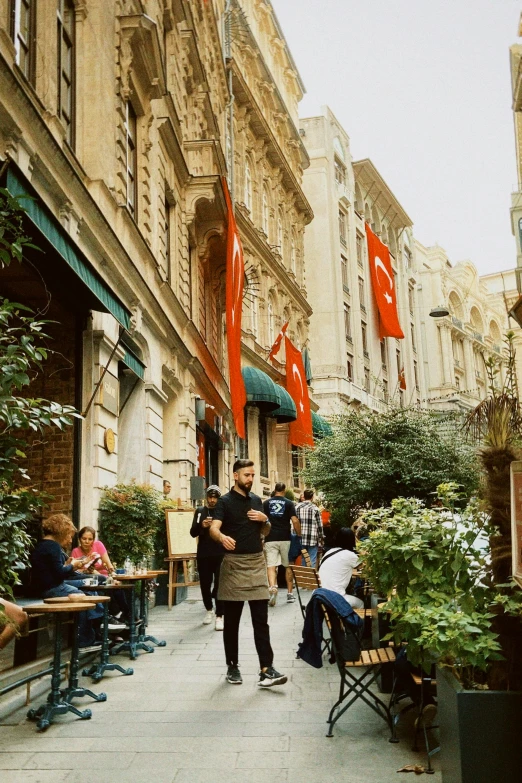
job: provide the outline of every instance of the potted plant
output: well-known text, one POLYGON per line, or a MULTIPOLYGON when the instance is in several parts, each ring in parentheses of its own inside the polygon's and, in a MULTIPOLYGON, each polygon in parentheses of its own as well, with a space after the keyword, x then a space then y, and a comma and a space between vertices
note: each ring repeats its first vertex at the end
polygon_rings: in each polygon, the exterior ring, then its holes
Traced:
POLYGON ((104 543, 118 567, 122 567, 126 557, 136 564, 154 555, 156 539, 160 525, 164 523, 164 513, 162 509, 162 494, 150 485, 133 482, 129 484, 121 483, 109 488, 105 487, 100 503, 100 532, 104 543))
POLYGON ((510 782, 519 779, 522 762, 522 693, 518 690, 491 688, 490 680, 498 665, 516 666, 516 661, 508 661, 498 629, 499 616, 518 626, 522 615, 522 594, 505 585, 501 587, 493 580, 490 541, 498 532, 487 509, 475 499, 459 510, 460 498, 455 484, 441 485, 431 507, 417 499, 398 498, 388 507, 366 512, 365 519, 371 530, 370 537, 359 546, 367 574, 377 590, 388 599, 382 609, 388 613, 391 630, 388 638, 407 643, 408 660, 429 669, 435 662, 438 666, 437 678, 443 783, 483 783, 495 780, 510 782))

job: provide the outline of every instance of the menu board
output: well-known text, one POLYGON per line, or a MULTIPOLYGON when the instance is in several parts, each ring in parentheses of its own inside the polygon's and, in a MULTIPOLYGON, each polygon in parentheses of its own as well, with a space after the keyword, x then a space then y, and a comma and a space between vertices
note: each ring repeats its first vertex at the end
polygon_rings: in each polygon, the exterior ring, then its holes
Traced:
POLYGON ((191 509, 186 510, 166 509, 166 522, 169 557, 183 555, 196 555, 197 545, 198 539, 191 536, 190 531, 195 510, 191 509))
POLYGON ((515 461, 511 463, 510 473, 511 477, 511 507, 512 539, 513 576, 522 587, 522 461, 515 461))

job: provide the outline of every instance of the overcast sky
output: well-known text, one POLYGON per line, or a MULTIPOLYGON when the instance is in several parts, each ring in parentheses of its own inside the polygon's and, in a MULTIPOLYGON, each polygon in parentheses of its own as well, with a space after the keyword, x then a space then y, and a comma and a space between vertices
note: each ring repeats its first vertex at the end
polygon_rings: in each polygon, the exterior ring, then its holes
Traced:
POLYGON ((516 251, 510 225, 510 195, 516 179, 509 54, 509 45, 522 41, 516 37, 522 4, 519 0, 271 0, 307 90, 300 109, 301 117, 318 114, 321 106, 328 104, 349 135, 353 159, 370 157, 414 223, 415 236, 427 246, 437 243, 447 250, 452 263, 469 257, 483 274, 516 266, 516 251))

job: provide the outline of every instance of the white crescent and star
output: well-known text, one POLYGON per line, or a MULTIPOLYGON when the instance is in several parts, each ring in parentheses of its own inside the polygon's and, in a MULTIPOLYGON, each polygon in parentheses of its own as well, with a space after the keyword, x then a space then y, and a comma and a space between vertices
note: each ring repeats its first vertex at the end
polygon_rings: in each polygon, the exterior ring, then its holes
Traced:
MULTIPOLYGON (((377 254, 374 258, 374 262, 377 279, 378 279, 378 273, 379 269, 382 269, 386 276, 390 284, 390 291, 393 291, 393 280, 384 263, 377 254)), ((383 294, 388 304, 392 304, 393 298, 388 291, 384 291, 383 294)))
POLYGON ((292 367, 292 375, 294 378, 298 377, 301 392, 300 395, 300 400, 298 404, 301 413, 304 413, 304 405, 303 403, 304 391, 301 373, 294 360, 292 367))

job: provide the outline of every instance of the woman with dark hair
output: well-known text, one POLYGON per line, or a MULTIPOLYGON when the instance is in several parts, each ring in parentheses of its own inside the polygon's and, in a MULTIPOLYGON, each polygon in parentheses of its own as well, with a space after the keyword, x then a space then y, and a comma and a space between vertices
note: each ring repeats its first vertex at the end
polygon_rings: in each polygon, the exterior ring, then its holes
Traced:
POLYGON ((355 596, 345 593, 352 578, 353 569, 358 565, 359 559, 354 550, 356 542, 354 532, 349 528, 341 528, 337 533, 334 546, 323 556, 319 569, 319 575, 322 587, 342 595, 354 609, 363 608, 363 601, 355 596))
POLYGON ((99 555, 92 563, 92 567, 100 574, 105 576, 112 575, 115 570, 107 552, 107 550, 103 543, 96 538, 96 532, 94 528, 89 526, 85 526, 78 532, 78 546, 72 550, 71 555, 74 558, 92 558, 99 555))

